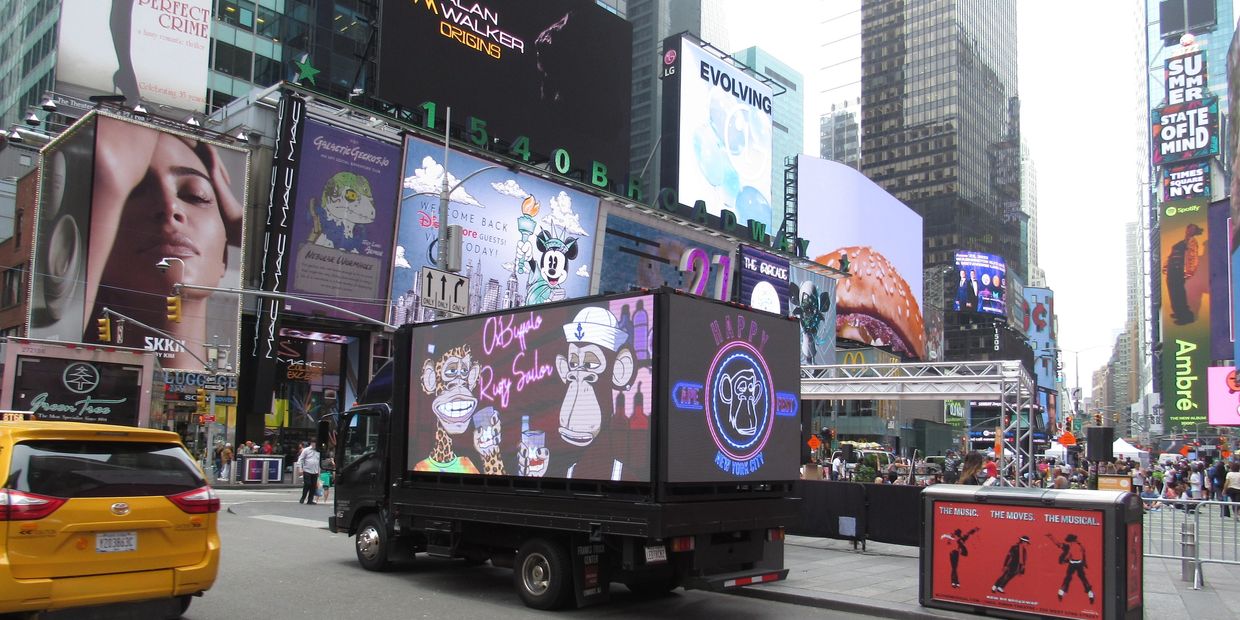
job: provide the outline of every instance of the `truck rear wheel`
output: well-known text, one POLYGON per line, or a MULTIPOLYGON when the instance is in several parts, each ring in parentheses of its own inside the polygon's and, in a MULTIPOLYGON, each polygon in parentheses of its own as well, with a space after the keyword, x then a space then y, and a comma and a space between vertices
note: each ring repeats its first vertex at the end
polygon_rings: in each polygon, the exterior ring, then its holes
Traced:
POLYGON ((387 532, 381 518, 374 513, 363 518, 358 528, 355 539, 355 544, 357 559, 363 568, 373 571, 382 571, 388 567, 388 551, 389 541, 387 532))
POLYGON ((542 610, 552 610, 563 607, 572 591, 572 565, 567 553, 562 545, 550 540, 535 538, 525 542, 518 551, 514 568, 514 584, 523 602, 529 607, 542 610))

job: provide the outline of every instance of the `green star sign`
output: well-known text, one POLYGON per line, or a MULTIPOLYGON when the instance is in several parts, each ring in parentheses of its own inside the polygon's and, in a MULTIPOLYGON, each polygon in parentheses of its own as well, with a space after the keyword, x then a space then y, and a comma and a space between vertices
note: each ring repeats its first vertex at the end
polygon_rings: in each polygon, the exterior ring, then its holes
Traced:
POLYGON ((298 72, 296 82, 300 82, 305 79, 308 79, 312 85, 317 85, 315 79, 315 75, 319 74, 320 70, 316 69, 311 65, 308 56, 304 60, 293 63, 298 67, 298 72))

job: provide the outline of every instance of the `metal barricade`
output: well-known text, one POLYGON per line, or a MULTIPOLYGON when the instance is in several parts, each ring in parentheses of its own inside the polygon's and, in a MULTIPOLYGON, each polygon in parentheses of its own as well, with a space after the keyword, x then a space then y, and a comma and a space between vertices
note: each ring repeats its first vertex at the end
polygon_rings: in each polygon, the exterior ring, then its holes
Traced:
POLYGON ((1181 560, 1183 581, 1192 581, 1194 589, 1200 589, 1204 583, 1203 566, 1208 563, 1240 565, 1240 503, 1200 500, 1157 499, 1144 499, 1146 512, 1144 518, 1144 557, 1181 560))

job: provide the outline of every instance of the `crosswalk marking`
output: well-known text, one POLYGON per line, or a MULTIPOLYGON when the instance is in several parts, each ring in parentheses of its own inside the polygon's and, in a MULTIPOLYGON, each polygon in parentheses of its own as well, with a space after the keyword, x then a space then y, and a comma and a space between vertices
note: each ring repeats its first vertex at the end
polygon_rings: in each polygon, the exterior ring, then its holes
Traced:
POLYGON ((276 515, 255 515, 250 518, 285 524, 322 529, 327 529, 327 524, 326 519, 310 519, 295 517, 291 517, 276 515))

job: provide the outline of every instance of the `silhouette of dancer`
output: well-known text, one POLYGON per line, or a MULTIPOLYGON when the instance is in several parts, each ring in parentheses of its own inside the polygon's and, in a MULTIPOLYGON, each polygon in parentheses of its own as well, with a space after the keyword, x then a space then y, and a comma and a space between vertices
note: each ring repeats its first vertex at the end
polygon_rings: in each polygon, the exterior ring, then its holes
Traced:
POLYGON ((140 98, 140 91, 134 68, 131 52, 132 20, 133 11, 136 0, 112 0, 109 21, 113 46, 119 68, 113 76, 113 87, 126 97, 126 104, 131 106, 137 104, 140 98))
POLYGON ((955 546, 949 554, 951 569, 951 586, 954 588, 959 588, 960 584, 958 576, 958 570, 959 558, 963 556, 967 557, 968 550, 965 544, 970 536, 977 532, 979 528, 971 528, 967 533, 962 533, 962 529, 956 529, 951 533, 941 535, 940 538, 946 540, 946 544, 955 546))
POLYGON ((1004 592, 1004 588, 1015 576, 1024 574, 1027 557, 1028 546, 1031 542, 1029 536, 1021 536, 1016 543, 1011 546, 1005 557, 1002 572, 1000 576, 992 587, 992 592, 1004 592))
POLYGON ((1085 549, 1074 534, 1068 534, 1063 542, 1058 541, 1052 534, 1046 534, 1051 541, 1062 550, 1059 559, 1059 564, 1068 564, 1064 579, 1058 593, 1058 599, 1062 601, 1065 594, 1068 590, 1074 575, 1078 576, 1088 596, 1090 603, 1094 603, 1095 595, 1085 573, 1085 569, 1087 565, 1085 549))

